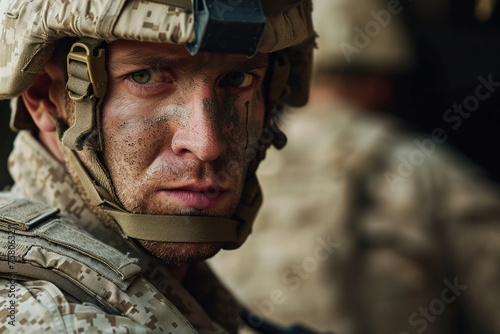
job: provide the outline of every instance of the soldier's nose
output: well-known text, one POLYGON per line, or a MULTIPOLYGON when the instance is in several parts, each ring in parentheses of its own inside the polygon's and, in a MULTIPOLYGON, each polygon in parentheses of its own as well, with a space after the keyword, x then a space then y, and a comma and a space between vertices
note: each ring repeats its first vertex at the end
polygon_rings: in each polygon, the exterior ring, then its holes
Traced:
POLYGON ((216 160, 222 153, 226 145, 222 137, 222 125, 217 114, 221 110, 217 110, 216 103, 209 102, 214 100, 214 93, 210 86, 206 85, 194 90, 190 95, 191 97, 189 104, 187 121, 177 129, 172 138, 172 149, 174 153, 188 157, 190 155, 202 161, 209 161, 216 160))

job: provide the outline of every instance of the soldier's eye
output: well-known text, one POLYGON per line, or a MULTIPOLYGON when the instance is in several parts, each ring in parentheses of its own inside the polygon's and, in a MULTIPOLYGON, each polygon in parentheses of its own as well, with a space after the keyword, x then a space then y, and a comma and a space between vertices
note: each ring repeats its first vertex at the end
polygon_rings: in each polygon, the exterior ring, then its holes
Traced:
POLYGON ((221 83, 224 86, 229 86, 233 87, 242 88, 249 87, 253 82, 253 78, 254 78, 252 74, 241 72, 232 72, 227 74, 222 78, 221 83))
POLYGON ((131 79, 135 82, 139 84, 146 84, 150 81, 152 76, 151 71, 150 69, 144 69, 132 73, 129 75, 131 79))

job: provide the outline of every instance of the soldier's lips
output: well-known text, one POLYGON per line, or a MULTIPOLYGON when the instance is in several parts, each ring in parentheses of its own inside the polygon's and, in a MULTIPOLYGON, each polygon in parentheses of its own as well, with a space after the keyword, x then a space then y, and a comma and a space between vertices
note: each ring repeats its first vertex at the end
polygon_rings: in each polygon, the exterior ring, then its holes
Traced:
POLYGON ((183 204, 184 206, 198 208, 210 208, 214 207, 219 203, 229 194, 229 190, 218 187, 201 187, 189 186, 185 187, 172 189, 163 189, 159 191, 164 194, 170 198, 170 199, 174 199, 183 204))

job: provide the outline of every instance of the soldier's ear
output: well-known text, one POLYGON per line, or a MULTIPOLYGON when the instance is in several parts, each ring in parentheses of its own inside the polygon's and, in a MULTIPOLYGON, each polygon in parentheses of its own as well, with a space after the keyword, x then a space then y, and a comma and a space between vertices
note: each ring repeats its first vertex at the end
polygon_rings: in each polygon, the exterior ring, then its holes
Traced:
POLYGON ((39 129, 46 132, 53 132, 57 129, 49 114, 56 114, 56 105, 49 99, 49 88, 51 84, 51 79, 47 72, 42 72, 37 77, 34 83, 22 95, 23 100, 26 107, 32 118, 39 129))
POLYGON ((33 84, 22 95, 23 100, 26 107, 38 128, 42 131, 48 132, 52 132, 56 131, 56 126, 50 115, 56 118, 63 118, 66 116, 64 96, 65 92, 64 87, 65 78, 63 68, 54 61, 50 61, 46 64, 45 71, 39 74, 33 84))

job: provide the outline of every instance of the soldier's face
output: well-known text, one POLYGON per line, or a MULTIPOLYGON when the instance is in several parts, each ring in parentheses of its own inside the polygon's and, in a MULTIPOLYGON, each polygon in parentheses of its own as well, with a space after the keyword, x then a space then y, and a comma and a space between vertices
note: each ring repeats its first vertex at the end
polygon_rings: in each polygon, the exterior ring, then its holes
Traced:
MULTIPOLYGON (((125 41, 110 43, 108 57, 108 90, 103 107, 102 121, 104 141, 104 161, 108 169, 120 200, 128 210, 139 213, 181 215, 196 215, 230 217, 239 202, 249 161, 245 151, 249 140, 257 136, 263 125, 265 106, 262 89, 264 78, 268 65, 267 55, 259 54, 249 60, 246 56, 202 53, 192 57, 183 46, 125 41)), ((209 256, 220 249, 219 243, 188 244, 167 244, 155 242, 143 242, 143 246, 159 257, 175 262, 190 261, 209 256), (172 253, 186 254, 186 259, 169 259, 172 253)))

